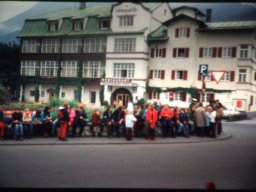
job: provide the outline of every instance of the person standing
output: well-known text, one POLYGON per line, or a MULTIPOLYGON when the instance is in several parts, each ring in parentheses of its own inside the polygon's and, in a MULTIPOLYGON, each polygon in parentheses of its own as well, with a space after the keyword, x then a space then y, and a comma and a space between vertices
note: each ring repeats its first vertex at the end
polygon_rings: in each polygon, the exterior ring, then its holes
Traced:
POLYGON ((13 114, 12 113, 12 118, 15 131, 14 136, 15 134, 15 139, 18 140, 18 139, 23 140, 23 127, 22 120, 23 116, 20 110, 18 109, 17 108, 13 114))
POLYGON ((133 114, 133 112, 128 110, 126 115, 125 118, 126 134, 126 140, 132 140, 132 135, 134 124, 134 122, 138 121, 137 120, 133 114))
POLYGON ((171 136, 174 137, 175 137, 175 131, 174 124, 172 120, 174 116, 174 111, 171 109, 170 109, 168 104, 166 104, 162 109, 161 113, 160 111, 160 116, 162 124, 162 137, 164 138, 169 136, 169 132, 171 132, 171 136))
POLYGON ((146 120, 149 126, 148 139, 154 141, 155 139, 155 131, 156 125, 158 118, 158 113, 156 109, 155 109, 153 104, 151 104, 148 109, 146 113, 146 120))
POLYGON ((123 135, 125 135, 124 132, 125 132, 124 129, 124 116, 125 116, 122 105, 118 107, 119 108, 114 111, 112 116, 113 122, 115 129, 116 137, 120 137, 120 131, 122 131, 123 135))
POLYGON ((60 127, 59 134, 58 136, 59 140, 66 141, 67 141, 66 137, 67 133, 67 130, 69 121, 68 104, 64 103, 66 104, 62 105, 64 106, 59 108, 58 116, 60 127))
POLYGON ((128 110, 133 112, 134 108, 134 106, 130 97, 128 101, 127 108, 128 110))
POLYGON ((217 114, 216 109, 213 109, 210 114, 211 117, 210 122, 210 135, 212 138, 216 138, 217 134, 216 118, 217 114))
POLYGON ((2 109, 0 107, 0 138, 4 138, 4 128, 5 130, 4 121, 4 114, 2 109))
POLYGON ((205 110, 202 103, 200 103, 198 107, 195 110, 194 116, 195 116, 196 131, 198 136, 203 137, 205 136, 206 118, 205 120, 205 110))

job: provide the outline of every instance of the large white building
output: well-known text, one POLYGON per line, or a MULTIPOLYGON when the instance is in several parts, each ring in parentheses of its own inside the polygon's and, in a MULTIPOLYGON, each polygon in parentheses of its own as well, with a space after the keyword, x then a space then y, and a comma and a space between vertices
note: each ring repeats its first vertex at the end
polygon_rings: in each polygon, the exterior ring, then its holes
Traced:
POLYGON ((89 105, 99 106, 103 100, 113 103, 122 100, 125 105, 129 97, 135 102, 142 98, 152 101, 180 100, 190 102, 192 97, 196 97, 200 101, 208 103, 210 99, 218 99, 227 106, 232 106, 242 111, 256 111, 256 21, 220 22, 216 23, 208 21, 206 15, 194 8, 188 7, 180 7, 172 10, 168 3, 136 3, 124 2, 116 4, 74 8, 26 20, 22 31, 19 36, 21 40, 21 57, 20 98, 26 100, 41 100, 46 102, 57 96, 63 99, 80 101, 89 105), (202 94, 202 78, 199 74, 199 65, 208 66, 208 73, 205 79, 206 90, 202 94), (224 74, 219 83, 213 80, 224 74))

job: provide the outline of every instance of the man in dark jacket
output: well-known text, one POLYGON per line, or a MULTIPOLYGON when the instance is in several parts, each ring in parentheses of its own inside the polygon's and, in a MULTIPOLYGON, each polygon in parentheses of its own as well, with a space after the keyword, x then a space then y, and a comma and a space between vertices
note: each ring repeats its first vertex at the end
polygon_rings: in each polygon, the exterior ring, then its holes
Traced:
POLYGON ((112 119, 113 119, 112 121, 114 125, 116 134, 116 137, 120 137, 120 133, 121 129, 124 137, 126 134, 125 135, 124 120, 124 114, 123 107, 121 106, 119 106, 118 109, 115 110, 112 115, 112 119))

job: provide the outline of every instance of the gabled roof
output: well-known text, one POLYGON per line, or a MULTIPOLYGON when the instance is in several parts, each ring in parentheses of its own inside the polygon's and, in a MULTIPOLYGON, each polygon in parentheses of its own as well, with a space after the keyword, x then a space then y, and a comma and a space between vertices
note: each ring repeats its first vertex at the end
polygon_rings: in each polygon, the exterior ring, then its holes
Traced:
POLYGON ((151 12, 158 8, 162 3, 143 3, 141 4, 151 12))
POLYGON ((165 26, 168 26, 173 23, 180 19, 182 19, 186 18, 191 20, 199 24, 201 28, 202 27, 206 27, 207 26, 205 22, 202 21, 191 17, 184 14, 179 14, 181 15, 176 16, 173 18, 163 23, 165 26))
POLYGON ((178 7, 174 9, 172 9, 174 13, 174 15, 175 15, 177 11, 184 9, 188 9, 192 10, 196 13, 197 13, 202 16, 205 16, 204 12, 203 14, 199 9, 193 7, 185 6, 180 6, 182 7, 178 7))
POLYGON ((148 35, 147 39, 148 41, 152 41, 157 40, 155 41, 163 40, 167 40, 169 39, 167 31, 168 31, 168 28, 165 26, 161 25, 161 26, 149 34, 148 35))

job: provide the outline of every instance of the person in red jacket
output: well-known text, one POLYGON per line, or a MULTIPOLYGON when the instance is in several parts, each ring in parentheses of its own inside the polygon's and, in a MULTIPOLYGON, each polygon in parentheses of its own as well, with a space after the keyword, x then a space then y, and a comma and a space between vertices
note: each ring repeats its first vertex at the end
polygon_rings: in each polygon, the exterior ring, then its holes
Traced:
POLYGON ((146 113, 146 120, 149 126, 149 128, 148 139, 153 141, 154 139, 155 141, 155 129, 158 118, 158 113, 156 109, 155 109, 153 104, 151 104, 148 109, 146 113))
POLYGON ((60 125, 60 129, 59 134, 58 136, 60 140, 64 141, 68 140, 66 138, 67 130, 69 119, 68 104, 65 103, 62 108, 61 106, 59 109, 58 116, 60 125))
POLYGON ((171 133, 171 136, 174 137, 175 137, 175 134, 173 122, 174 113, 173 109, 169 108, 169 106, 167 103, 162 109, 160 115, 162 126, 162 137, 164 138, 169 136, 169 133, 171 133))

